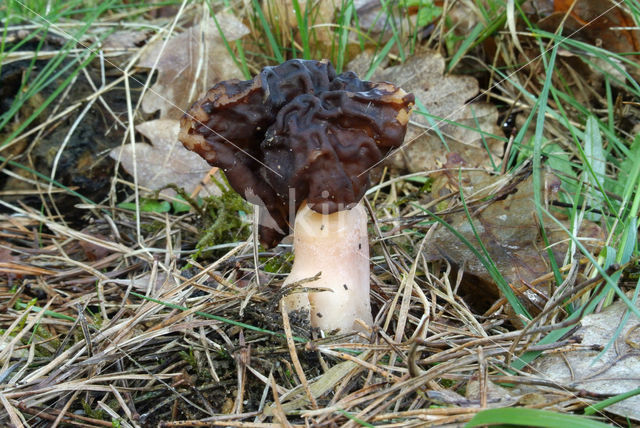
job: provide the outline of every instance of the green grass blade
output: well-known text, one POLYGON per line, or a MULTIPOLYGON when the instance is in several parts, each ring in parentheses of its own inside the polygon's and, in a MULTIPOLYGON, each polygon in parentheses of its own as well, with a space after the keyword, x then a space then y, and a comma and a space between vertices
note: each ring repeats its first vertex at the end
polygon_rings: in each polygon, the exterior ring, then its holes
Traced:
POLYGON ((355 7, 352 0, 346 0, 346 5, 344 0, 343 1, 341 11, 337 22, 339 30, 338 43, 338 51, 336 61, 336 73, 342 73, 345 62, 345 58, 348 41, 348 37, 350 29, 350 25, 355 7))
POLYGON ((382 7, 386 12, 387 18, 387 22, 392 31, 392 35, 391 40, 393 40, 397 47, 401 62, 405 62, 406 58, 402 41, 396 23, 393 9, 387 0, 380 0, 382 7))
MULTIPOLYGON (((627 308, 623 316, 620 320, 615 332, 613 332, 609 341, 603 348, 597 356, 593 358, 592 365, 596 362, 613 346, 625 327, 627 322, 630 317, 631 313, 627 308)), ((635 306, 638 301, 638 296, 640 293, 640 278, 636 285, 634 290, 634 294, 631 300, 635 306)), ((606 298, 613 295, 613 293, 609 292, 606 298)), ((621 274, 617 272, 618 278, 614 279, 618 279, 621 274)))
MULTIPOLYGON (((615 263, 622 265, 631 261, 638 244, 638 230, 637 217, 633 217, 626 223, 624 227, 620 244, 620 250, 615 253, 615 263)), ((630 316, 630 311, 627 309, 618 326, 607 344, 593 360, 595 362, 604 355, 607 351, 615 342, 618 339, 630 316)), ((613 290, 609 290, 605 299, 604 305, 607 306, 612 303, 615 294, 613 290)), ((633 305, 636 305, 638 295, 640 291, 640 278, 634 290, 634 294, 632 298, 633 305)), ((618 282, 622 275, 622 271, 612 274, 612 280, 618 282)), ((607 268, 614 262, 608 260, 604 267, 607 268)))
POLYGON ((352 421, 356 423, 361 426, 369 428, 375 428, 375 425, 373 425, 369 423, 358 418, 349 412, 346 411, 342 409, 337 409, 336 411, 352 421))
POLYGON ((569 232, 563 224, 549 213, 546 209, 542 208, 546 214, 556 223, 558 227, 568 234, 572 240, 584 255, 595 268, 604 280, 605 280, 607 287, 614 290, 615 292, 620 298, 635 315, 640 318, 640 311, 619 287, 613 276, 608 275, 604 267, 599 264, 594 258, 591 253, 587 250, 579 239, 569 232))
POLYGON ((384 59, 388 54, 395 42, 391 39, 385 45, 380 52, 377 53, 368 70, 364 77, 365 80, 369 80, 377 68, 384 59))
MULTIPOLYGON (((477 241, 484 255, 487 264, 485 266, 500 289, 502 293, 507 299, 515 311, 525 319, 531 319, 531 316, 514 293, 504 277, 498 269, 478 233, 470 213, 464 197, 464 193, 461 185, 459 193, 466 217, 477 241)), ((461 169, 459 172, 459 182, 462 182, 461 169)))
MULTIPOLYGON (((45 310, 45 315, 53 318, 66 320, 75 322, 76 318, 49 310, 45 310)), ((24 309, 30 306, 34 312, 40 312, 44 309, 38 306, 28 304, 21 302, 16 302, 15 306, 19 309, 24 309)))
POLYGON ((541 166, 543 133, 549 93, 549 89, 552 84, 552 79, 558 48, 557 43, 553 48, 548 63, 546 63, 546 57, 543 53, 542 58, 545 63, 546 77, 540 94, 536 102, 537 113, 536 126, 534 135, 533 160, 532 158, 533 172, 534 203, 540 225, 540 229, 544 244, 547 249, 548 258, 554 273, 555 280, 557 284, 562 284, 562 278, 558 265, 549 242, 544 224, 544 219, 542 211, 542 202, 541 187, 542 183, 541 176, 542 169, 541 166))
POLYGON ((482 243, 474 228, 474 232, 479 241, 484 253, 484 255, 468 240, 462 234, 443 219, 432 212, 423 208, 420 205, 414 204, 413 205, 424 212, 447 229, 465 245, 469 248, 472 253, 474 254, 487 270, 496 282, 499 288, 517 313, 522 315, 528 319, 531 319, 531 317, 513 292, 504 278, 498 270, 495 264, 491 258, 482 243))
POLYGON ((557 413, 545 410, 524 408, 501 408, 485 410, 480 412, 470 421, 464 427, 469 428, 485 425, 504 424, 523 426, 528 426, 550 428, 602 428, 611 426, 601 422, 570 414, 565 414, 557 413))
POLYGON ((627 399, 634 396, 640 394, 640 388, 639 388, 614 396, 595 404, 588 406, 584 411, 584 415, 592 415, 597 412, 599 412, 611 405, 627 399))
MULTIPOLYGON (((29 82, 29 87, 16 98, 7 112, 0 116, 0 130, 18 113, 22 106, 28 99, 48 86, 54 83, 56 87, 51 95, 34 112, 31 116, 22 122, 20 126, 9 135, 4 142, 0 142, 0 148, 17 136, 72 82, 75 77, 96 55, 95 49, 100 40, 88 47, 81 57, 75 58, 62 66, 63 61, 68 58, 67 52, 73 48, 84 36, 96 19, 112 5, 113 0, 102 3, 93 11, 92 15, 86 18, 86 22, 74 33, 69 36, 59 55, 47 62, 33 82, 29 82), (64 75, 76 63, 80 63, 60 85, 56 80, 64 75)), ((46 29, 56 18, 48 16, 43 18, 46 29)), ((29 70, 35 65, 35 55, 29 70)), ((102 34, 101 39, 108 35, 102 34)))
MULTIPOLYGON (((46 108, 50 104, 59 96, 73 80, 77 74, 93 60, 95 53, 91 52, 85 56, 85 59, 70 74, 61 84, 57 86, 50 96, 27 118, 4 140, 6 141, 0 143, 0 149, 11 141, 29 126, 46 108)), ((9 111, 0 118, 0 129, 2 129, 8 122, 19 110, 29 96, 27 96, 16 100, 9 111)), ((74 60, 57 73, 54 78, 62 73, 72 65, 78 61, 74 60)), ((31 90, 29 94, 34 93, 31 90)), ((41 86, 46 88, 46 85, 41 86)))
POLYGON ((617 84, 624 88, 636 96, 640 96, 640 83, 629 74, 627 68, 637 70, 640 66, 637 62, 632 59, 627 57, 591 44, 557 34, 540 30, 536 30, 533 35, 537 37, 548 39, 555 44, 559 44, 568 50, 580 52, 581 59, 617 84), (615 73, 611 71, 603 69, 601 65, 589 60, 590 55, 604 61, 615 73), (617 79, 616 74, 620 74, 624 80, 617 79))
POLYGON ((309 9, 308 9, 310 2, 306 2, 305 6, 304 17, 300 5, 299 0, 292 0, 292 2, 300 36, 302 42, 303 52, 303 59, 311 59, 311 53, 309 40, 309 36, 308 13, 309 9))
POLYGON ((640 158, 640 135, 637 135, 632 143, 629 156, 621 162, 621 174, 618 179, 623 183, 621 191, 616 192, 623 196, 621 206, 626 212, 622 213, 632 217, 638 216, 638 210, 640 207, 640 162, 636 161, 640 158), (627 207, 635 191, 635 196, 633 201, 631 207, 627 207))
POLYGON ((428 112, 426 107, 420 100, 416 98, 415 101, 417 109, 413 112, 424 116, 427 120, 430 128, 429 131, 434 131, 439 138, 448 153, 450 149, 445 138, 441 131, 439 127, 440 123, 447 123, 452 124, 456 126, 460 126, 467 127, 452 121, 432 115, 428 112), (439 122, 435 122, 436 119, 439 122))
POLYGON ((483 31, 484 27, 481 23, 478 23, 464 40, 456 52, 452 57, 447 67, 447 72, 450 72, 457 64, 460 60, 468 51, 480 33, 483 31))
POLYGON ((248 67, 242 46, 242 42, 240 40, 236 40, 235 43, 236 49, 238 49, 238 54, 235 53, 231 47, 219 23, 215 13, 211 13, 211 17, 213 18, 215 25, 226 49, 229 55, 232 59, 238 68, 243 74, 246 79, 251 79, 251 74, 248 67))
POLYGON ((612 202, 608 197, 603 185, 605 174, 606 163, 598 121, 594 116, 588 116, 584 138, 584 150, 580 145, 576 146, 583 158, 583 163, 587 170, 588 175, 588 179, 594 190, 592 193, 593 199, 591 203, 596 205, 596 208, 600 209, 602 205, 597 203, 598 199, 605 201, 610 212, 615 213, 616 211, 612 202), (595 195, 595 190, 599 190, 599 194, 595 195))
POLYGON ((257 15, 262 27, 271 47, 273 53, 276 61, 280 63, 284 62, 284 58, 282 54, 279 46, 273 34, 265 16, 260 5, 257 0, 252 0, 254 10, 257 15))
MULTIPOLYGON (((588 303, 586 307, 582 307, 569 316, 566 321, 573 321, 577 322, 579 316, 590 314, 611 289, 612 289, 627 306, 628 310, 636 316, 640 318, 640 311, 634 303, 621 290, 612 276, 608 275, 606 271, 606 267, 601 266, 593 256, 584 246, 580 240, 567 229, 562 223, 549 213, 546 209, 542 208, 545 214, 555 222, 558 228, 562 229, 566 233, 581 252, 595 268, 606 283, 606 287, 588 303)), ((553 343, 574 327, 570 326, 562 329, 556 330, 548 334, 536 344, 541 345, 553 343)), ((512 362, 512 366, 517 369, 521 369, 527 364, 539 356, 541 352, 537 351, 525 352, 518 360, 512 362)), ((640 282, 636 287, 640 287, 640 282)))
POLYGON ((39 172, 14 161, 8 160, 4 157, 0 155, 0 164, 5 162, 9 165, 18 168, 22 169, 42 179, 48 183, 50 183, 59 188, 63 189, 69 193, 77 197, 86 203, 93 205, 96 205, 96 203, 90 199, 78 193, 59 182, 39 172))

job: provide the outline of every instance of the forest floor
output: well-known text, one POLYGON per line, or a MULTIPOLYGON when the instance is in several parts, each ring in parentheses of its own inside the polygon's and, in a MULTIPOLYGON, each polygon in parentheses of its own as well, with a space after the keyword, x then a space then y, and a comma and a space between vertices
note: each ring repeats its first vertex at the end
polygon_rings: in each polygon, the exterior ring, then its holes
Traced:
POLYGON ((17 427, 274 426, 474 426, 498 424, 552 427, 634 426, 640 419, 640 335, 638 220, 640 205, 640 58, 640 4, 635 0, 481 0, 177 1, 154 2, 5 0, 0 7, 3 30, 0 39, 0 425, 17 427), (249 80, 263 69, 293 58, 331 61, 337 72, 353 71, 364 80, 392 82, 416 97, 404 144, 371 172, 365 203, 369 213, 372 324, 347 335, 321 331, 281 311, 282 285, 294 261, 290 237, 271 250, 259 245, 253 207, 230 189, 223 173, 183 147, 178 140, 181 116, 211 85, 226 79, 249 80))

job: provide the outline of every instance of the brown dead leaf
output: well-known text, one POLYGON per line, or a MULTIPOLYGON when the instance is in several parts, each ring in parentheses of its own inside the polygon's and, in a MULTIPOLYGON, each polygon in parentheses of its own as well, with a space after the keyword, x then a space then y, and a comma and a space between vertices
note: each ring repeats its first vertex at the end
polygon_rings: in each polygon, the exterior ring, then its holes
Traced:
MULTIPOLYGON (((78 243, 84 254, 86 259, 90 261, 95 261, 103 259, 108 256, 111 252, 109 249, 103 246, 95 244, 89 241, 83 240, 79 240, 78 243)), ((109 238, 99 233, 93 232, 89 226, 80 231, 88 235, 96 237, 99 241, 108 241, 109 238)))
POLYGON ((387 12, 387 8, 384 4, 377 0, 355 0, 353 2, 358 18, 358 25, 360 29, 371 34, 375 35, 374 38, 378 38, 380 34, 384 34, 383 40, 387 40, 393 36, 392 27, 397 28, 402 25, 403 18, 397 14, 390 16, 387 12))
MULTIPOLYGON (((161 189, 169 184, 173 184, 184 189, 190 195, 201 183, 211 169, 207 162, 195 153, 185 149, 178 139, 180 124, 178 120, 161 119, 142 123, 136 126, 136 130, 149 139, 153 144, 139 143, 129 144, 111 151, 110 156, 115 159, 119 159, 126 171, 133 175, 134 155, 134 148, 136 152, 138 182, 141 186, 156 190, 161 189)), ((219 195, 220 191, 216 185, 210 183, 200 191, 200 196, 219 195)), ((171 189, 166 189, 161 192, 161 195, 173 196, 176 192, 171 189)))
MULTIPOLYGON (((447 160, 447 153, 457 153, 469 167, 493 167, 492 161, 497 164, 503 152, 503 142, 485 135, 484 140, 481 133, 473 130, 478 128, 489 134, 500 135, 497 109, 490 104, 478 103, 464 104, 479 93, 478 82, 473 77, 444 75, 445 63, 441 55, 434 52, 422 52, 415 55, 402 64, 377 70, 370 80, 377 81, 392 81, 407 91, 412 92, 434 118, 430 119, 416 112, 412 116, 403 147, 391 160, 393 166, 415 172, 440 168, 447 160), (444 143, 434 130, 430 129, 436 125, 444 139, 444 143), (490 150, 489 154, 484 146, 485 142, 490 150), (463 126, 447 123, 456 122, 463 126), (446 118, 445 122, 437 118, 446 118)), ((363 74, 370 61, 364 53, 349 64, 350 69, 363 74)))
POLYGON ((148 35, 145 31, 124 30, 116 31, 108 36, 103 42, 102 46, 104 49, 121 50, 134 48, 140 46, 147 39, 148 35))
MULTIPOLYGON (((457 169, 437 174, 435 192, 442 193, 444 189, 457 193, 460 185, 463 189, 467 205, 473 221, 472 227, 463 208, 459 206, 449 209, 451 213, 443 216, 450 225, 470 242, 479 253, 484 254, 474 232, 474 228, 499 271, 510 285, 516 290, 521 290, 521 298, 527 309, 534 313, 539 311, 546 302, 548 283, 536 284, 535 290, 531 285, 535 280, 552 271, 542 237, 534 203, 534 190, 530 166, 512 175, 492 176, 480 171, 463 178, 463 182, 459 183, 457 169)), ((468 291, 471 295, 467 297, 476 301, 499 296, 499 290, 487 270, 471 249, 440 224, 435 231, 426 254, 428 261, 444 259, 476 278, 468 291)), ((568 235, 554 222, 548 218, 544 224, 556 261, 561 265, 567 249, 568 235)), ((543 175, 542 193, 546 199, 543 203, 550 204, 561 187, 560 178, 549 172, 543 175)), ((584 238, 601 238, 601 229, 593 223, 584 222, 579 233, 584 238)), ((562 219, 558 213, 557 218, 562 219)))
POLYGON ((564 20, 564 34, 570 34, 574 38, 590 43, 616 53, 623 53, 636 52, 640 50, 640 32, 633 18, 621 7, 619 3, 612 0, 533 0, 531 5, 543 18, 537 23, 540 27, 554 32, 559 24, 564 20), (570 13, 565 21, 566 12, 570 13))
MULTIPOLYGON (((609 345, 628 309, 624 302, 619 301, 604 309, 601 313, 588 315, 582 318, 580 329, 572 335, 581 338, 581 347, 561 353, 557 352, 543 355, 534 362, 532 368, 537 375, 571 387, 599 395, 604 394, 616 395, 636 389, 640 383, 640 323, 637 317, 631 314, 614 343, 602 355, 600 350, 609 345)), ((606 407, 606 411, 625 417, 640 421, 640 394, 606 407)))
MULTIPOLYGON (((361 32, 369 35, 372 39, 383 42, 394 37, 394 33, 408 35, 414 34, 416 27, 427 28, 433 21, 427 21, 428 11, 436 7, 440 10, 447 3, 440 0, 426 2, 421 6, 416 2, 393 2, 386 4, 378 0, 354 0, 353 4, 355 8, 358 20, 358 27, 361 32)), ((434 10, 430 20, 438 21, 442 15, 434 10)), ((452 22, 447 13, 447 20, 455 26, 459 25, 457 21, 452 22)), ((356 41, 359 37, 354 31, 353 37, 356 41)), ((448 4, 448 11, 453 10, 452 6, 448 4)), ((433 29, 428 28, 427 33, 433 29)))
MULTIPOLYGON (((142 104, 143 111, 150 114, 160 109, 160 118, 179 119, 191 103, 202 95, 210 87, 218 81, 243 77, 228 52, 213 19, 208 18, 202 22, 171 38, 163 49, 164 40, 159 40, 151 44, 140 58, 138 66, 152 68, 157 61, 158 76, 157 81, 145 95, 142 104)), ((248 29, 233 15, 226 13, 218 13, 216 17, 228 42, 238 39, 248 33, 248 29)))
MULTIPOLYGON (((540 28, 549 32, 556 32, 562 25, 562 35, 620 54, 631 60, 640 61, 636 54, 640 48, 640 30, 633 19, 625 9, 611 0, 530 0, 523 5, 524 10, 535 21, 540 28)), ((609 61, 593 55, 587 55, 581 50, 570 51, 565 48, 559 51, 561 61, 558 65, 559 69, 556 74, 562 77, 562 85, 568 86, 581 103, 588 103, 590 94, 589 88, 600 88, 604 75, 612 75, 617 78, 609 80, 615 85, 626 80, 626 75, 621 70, 627 70, 634 78, 639 78, 638 68, 613 60, 609 61), (586 81, 581 85, 582 80, 586 81)), ((520 58, 521 61, 536 57, 539 53, 536 45, 527 51, 528 58, 520 58)))

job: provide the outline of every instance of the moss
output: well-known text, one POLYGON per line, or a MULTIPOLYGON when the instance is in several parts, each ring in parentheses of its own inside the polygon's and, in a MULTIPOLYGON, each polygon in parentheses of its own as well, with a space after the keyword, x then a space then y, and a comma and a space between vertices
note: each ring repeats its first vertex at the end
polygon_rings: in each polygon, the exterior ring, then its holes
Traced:
POLYGON ((179 352, 180 357, 189 364, 190 367, 196 372, 198 372, 198 365, 197 361, 193 352, 193 349, 189 348, 187 351, 183 350, 179 352))
POLYGON ((154 235, 159 233, 165 229, 166 228, 166 224, 161 221, 155 220, 149 223, 141 223, 140 228, 143 233, 147 235, 154 235))
POLYGON ((440 381, 440 385, 447 389, 448 389, 452 388, 455 384, 455 382, 453 380, 444 378, 441 378, 440 381))
POLYGON ((212 379, 211 374, 198 360, 194 352, 193 348, 189 348, 186 350, 179 351, 180 357, 188 364, 191 369, 191 372, 195 374, 199 380, 204 381, 208 381, 212 379))
POLYGON ((293 261, 293 253, 285 253, 276 255, 268 258, 267 260, 263 262, 263 269, 265 272, 274 273, 288 272, 291 268, 291 264, 293 261))
POLYGON ((105 412, 101 409, 96 409, 94 410, 89 403, 83 400, 81 400, 81 404, 83 408, 84 412, 88 417, 99 420, 104 420, 105 412))
POLYGON ((200 211, 203 215, 204 227, 204 231, 197 243, 197 248, 200 250, 219 244, 245 240, 249 237, 251 230, 251 223, 247 220, 247 216, 251 211, 250 205, 239 195, 229 187, 225 179, 225 184, 215 181, 222 193, 220 196, 212 196, 204 199, 200 211))

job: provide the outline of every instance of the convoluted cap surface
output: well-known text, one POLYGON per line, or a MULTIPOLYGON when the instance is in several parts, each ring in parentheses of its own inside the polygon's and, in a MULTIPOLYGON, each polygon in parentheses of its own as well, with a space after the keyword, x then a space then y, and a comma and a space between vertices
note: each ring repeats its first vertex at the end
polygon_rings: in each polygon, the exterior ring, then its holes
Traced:
POLYGON ((349 72, 338 75, 328 61, 291 60, 277 66, 264 68, 252 81, 231 80, 218 83, 200 100, 196 102, 182 119, 180 137, 185 147, 198 153, 212 165, 224 171, 232 187, 248 201, 265 207, 260 220, 260 240, 267 247, 273 247, 285 236, 300 204, 304 201, 315 211, 326 214, 350 208, 362 198, 369 184, 368 170, 383 158, 392 149, 402 144, 411 107, 414 101, 413 96, 389 83, 375 83, 359 80, 355 74, 349 72))

